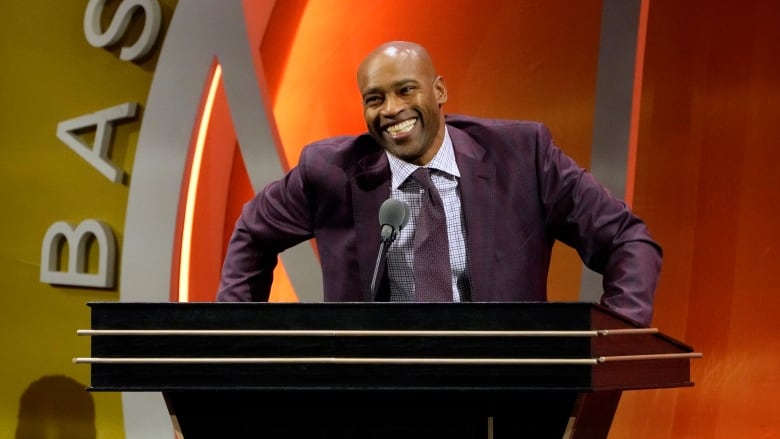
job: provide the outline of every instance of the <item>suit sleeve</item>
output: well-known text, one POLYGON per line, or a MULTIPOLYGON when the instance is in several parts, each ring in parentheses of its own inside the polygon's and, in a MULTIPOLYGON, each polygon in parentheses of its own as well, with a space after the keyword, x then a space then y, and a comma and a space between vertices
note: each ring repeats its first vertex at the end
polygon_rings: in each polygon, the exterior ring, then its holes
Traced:
POLYGON ((300 165, 294 168, 283 178, 269 184, 244 206, 236 224, 228 246, 222 270, 220 283, 217 295, 217 301, 237 302, 260 302, 268 300, 273 279, 273 272, 278 260, 278 253, 312 237, 311 217, 306 187, 304 159, 302 156, 300 165))
POLYGON ((591 269, 603 275, 603 292, 601 304, 645 326, 651 324, 655 291, 661 267, 662 249, 650 235, 646 225, 623 201, 616 198, 589 173, 580 167, 553 144, 549 130, 540 125, 537 146, 537 160, 543 204, 547 215, 546 226, 555 238, 575 248, 586 265, 591 269))

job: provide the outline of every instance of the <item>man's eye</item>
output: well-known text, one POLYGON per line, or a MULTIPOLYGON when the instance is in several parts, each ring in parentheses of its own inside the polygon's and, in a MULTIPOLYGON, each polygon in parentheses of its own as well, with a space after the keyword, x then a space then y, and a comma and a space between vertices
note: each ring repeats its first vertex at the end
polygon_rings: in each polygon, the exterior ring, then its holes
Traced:
POLYGON ((402 95, 406 95, 412 92, 413 91, 413 87, 409 86, 405 86, 400 89, 400 94, 402 95))
POLYGON ((382 101, 381 100, 378 96, 369 96, 364 99, 364 104, 367 106, 375 105, 382 101))

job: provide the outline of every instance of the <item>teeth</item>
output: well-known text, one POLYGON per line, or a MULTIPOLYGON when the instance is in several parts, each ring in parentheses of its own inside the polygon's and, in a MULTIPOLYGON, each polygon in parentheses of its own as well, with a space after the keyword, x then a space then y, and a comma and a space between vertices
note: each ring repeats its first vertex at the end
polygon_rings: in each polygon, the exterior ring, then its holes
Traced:
POLYGON ((415 119, 412 119, 405 121, 389 127, 385 129, 390 135, 394 136, 410 132, 416 124, 417 120, 415 119))

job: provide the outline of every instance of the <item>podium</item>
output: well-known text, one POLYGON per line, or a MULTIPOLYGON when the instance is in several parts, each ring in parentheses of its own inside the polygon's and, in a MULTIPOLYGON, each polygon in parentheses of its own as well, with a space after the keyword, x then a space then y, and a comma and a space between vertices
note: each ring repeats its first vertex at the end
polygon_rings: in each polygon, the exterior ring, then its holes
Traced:
POLYGON ((562 439, 606 438, 622 391, 657 388, 690 386, 690 360, 701 356, 690 347, 652 328, 643 328, 599 305, 587 303, 157 303, 91 302, 91 329, 78 330, 79 335, 91 337, 91 357, 74 358, 74 362, 91 365, 90 392, 162 392, 179 435, 186 439, 213 438, 333 438, 562 439))

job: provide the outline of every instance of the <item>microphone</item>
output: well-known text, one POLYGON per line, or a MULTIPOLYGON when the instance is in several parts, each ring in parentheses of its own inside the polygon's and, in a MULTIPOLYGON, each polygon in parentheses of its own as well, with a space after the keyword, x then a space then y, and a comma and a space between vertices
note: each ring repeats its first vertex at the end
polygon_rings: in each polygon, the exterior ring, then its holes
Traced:
POLYGON ((410 214, 410 208, 408 204, 397 199, 389 198, 380 206, 379 213, 379 222, 381 226, 381 239, 393 241, 398 233, 408 222, 410 214))
POLYGON ((378 289, 378 281, 382 276, 386 258, 387 251, 401 229, 407 224, 410 216, 410 206, 406 203, 397 199, 389 198, 380 206, 379 213, 379 222, 381 227, 380 238, 380 246, 371 282, 370 291, 370 297, 371 301, 376 301, 378 289))

